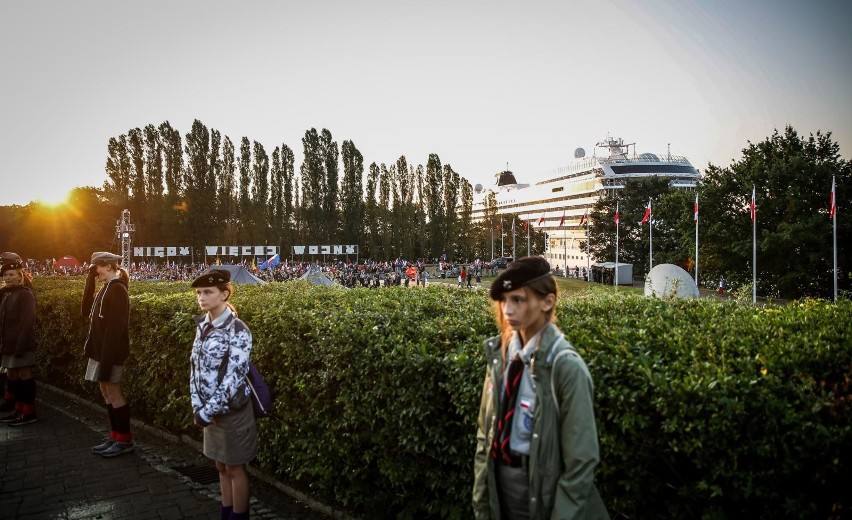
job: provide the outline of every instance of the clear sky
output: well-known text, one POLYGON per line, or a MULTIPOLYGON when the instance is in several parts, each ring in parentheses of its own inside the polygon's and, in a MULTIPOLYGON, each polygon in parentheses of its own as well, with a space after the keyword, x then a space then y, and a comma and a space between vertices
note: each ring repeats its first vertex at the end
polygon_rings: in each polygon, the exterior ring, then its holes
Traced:
POLYGON ((284 142, 294 150, 299 169, 304 130, 328 128, 339 144, 350 138, 363 154, 365 162, 392 163, 403 153, 411 164, 425 164, 429 153, 434 153, 474 184, 493 185, 495 173, 509 165, 521 182, 529 182, 570 161, 577 146, 588 152, 607 134, 637 143, 637 152, 670 152, 689 157, 700 170, 710 162, 724 167, 739 158, 748 140, 759 141, 790 123, 802 134, 831 131, 845 158, 852 157, 852 5, 848 0, 729 0, 445 1, 217 1, 36 0, 4 2, 0 24, 0 205, 57 200, 72 187, 104 184, 108 140, 136 127, 168 121, 185 135, 196 118, 237 142, 244 136, 262 143, 269 153, 284 142))

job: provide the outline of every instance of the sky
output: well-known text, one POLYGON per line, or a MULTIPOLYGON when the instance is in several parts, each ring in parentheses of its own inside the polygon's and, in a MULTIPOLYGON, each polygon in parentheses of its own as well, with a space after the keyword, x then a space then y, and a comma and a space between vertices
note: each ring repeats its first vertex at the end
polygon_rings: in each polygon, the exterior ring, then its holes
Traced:
POLYGON ((636 151, 685 155, 702 171, 710 163, 724 167, 741 158, 743 148, 791 125, 802 135, 830 131, 844 158, 852 157, 852 6, 848 0, 713 0, 447 1, 362 0, 294 1, 203 1, 33 0, 4 3, 0 31, 0 205, 57 202, 74 186, 103 186, 108 139, 166 119, 185 136, 196 118, 238 143, 243 136, 263 144, 268 154, 284 143, 295 151, 297 172, 301 161, 301 139, 308 128, 329 129, 338 144, 351 139, 364 157, 366 169, 371 162, 392 164, 402 154, 410 164, 425 164, 432 152, 473 184, 494 185, 496 173, 508 166, 520 182, 534 182, 573 160, 574 149, 583 146, 588 156, 607 134, 636 144, 636 151))

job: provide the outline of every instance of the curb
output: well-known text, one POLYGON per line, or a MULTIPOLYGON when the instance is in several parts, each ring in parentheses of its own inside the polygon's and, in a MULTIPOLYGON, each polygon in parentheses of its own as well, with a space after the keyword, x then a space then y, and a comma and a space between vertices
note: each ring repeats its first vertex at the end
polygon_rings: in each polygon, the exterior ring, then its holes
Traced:
MULTIPOLYGON (((338 520, 357 520, 357 518, 329 506, 267 475, 249 464, 247 468, 251 475, 274 487, 295 500, 301 502, 311 509, 338 520)), ((161 428, 147 424, 137 419, 130 419, 133 427, 170 443, 186 445, 201 453, 203 449, 202 443, 185 434, 175 435, 161 428)), ((66 398, 97 412, 104 412, 104 407, 65 390, 43 382, 38 381, 39 389, 58 394, 66 398)))

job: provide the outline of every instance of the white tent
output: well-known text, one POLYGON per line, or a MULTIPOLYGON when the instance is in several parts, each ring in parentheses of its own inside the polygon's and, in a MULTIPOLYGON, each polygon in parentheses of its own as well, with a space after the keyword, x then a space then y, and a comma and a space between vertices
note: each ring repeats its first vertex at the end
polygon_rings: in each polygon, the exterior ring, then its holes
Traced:
POLYGON ((318 285, 329 286, 336 286, 340 284, 330 278, 325 274, 316 266, 311 266, 299 279, 309 281, 318 285))
POLYGON ((239 284, 258 284, 265 285, 267 282, 253 275, 242 265, 214 265, 209 268, 213 269, 228 270, 231 274, 231 282, 239 284))
MULTIPOLYGON (((633 285, 633 264, 629 264, 618 262, 618 285, 633 285)), ((608 277, 608 284, 613 282, 609 279, 614 276, 615 266, 615 262, 599 262, 592 264, 592 270, 596 269, 607 273, 608 277)))
POLYGON ((699 294, 696 284, 691 275, 679 266, 672 264, 658 264, 651 269, 646 279, 644 292, 645 296, 652 296, 668 298, 697 298, 699 294))

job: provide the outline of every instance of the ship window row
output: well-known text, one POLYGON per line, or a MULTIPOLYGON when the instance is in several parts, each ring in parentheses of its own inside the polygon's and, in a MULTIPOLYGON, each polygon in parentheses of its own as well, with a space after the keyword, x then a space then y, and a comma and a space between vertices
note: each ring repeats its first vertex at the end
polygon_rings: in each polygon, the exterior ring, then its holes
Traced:
POLYGON ((697 175, 696 169, 690 166, 684 165, 611 165, 610 167, 613 173, 621 175, 626 174, 673 173, 690 174, 697 175))
POLYGON ((550 179, 536 183, 539 186, 562 181, 573 178, 585 176, 591 174, 598 176, 603 175, 603 170, 599 168, 595 168, 593 171, 586 170, 571 174, 555 178, 550 179))

